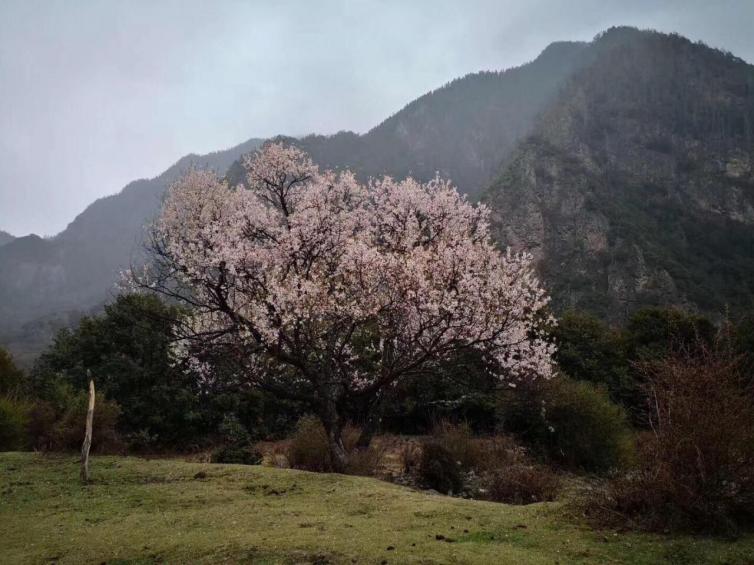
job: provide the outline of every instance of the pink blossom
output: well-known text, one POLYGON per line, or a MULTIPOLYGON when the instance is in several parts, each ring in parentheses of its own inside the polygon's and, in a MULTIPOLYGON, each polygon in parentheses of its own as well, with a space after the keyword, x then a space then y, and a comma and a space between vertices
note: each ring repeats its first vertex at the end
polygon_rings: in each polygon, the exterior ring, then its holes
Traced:
POLYGON ((551 377, 554 347, 542 334, 542 313, 549 299, 535 275, 530 255, 499 251, 490 238, 487 207, 469 203, 448 181, 437 178, 427 183, 381 177, 362 185, 351 172, 320 171, 300 149, 272 142, 243 162, 247 172, 247 186, 232 187, 211 172, 191 171, 171 187, 155 229, 162 257, 192 303, 192 333, 224 340, 249 357, 268 356, 293 368, 291 376, 318 382, 333 378, 344 391, 377 390, 465 346, 486 351, 498 361, 503 379, 551 377))

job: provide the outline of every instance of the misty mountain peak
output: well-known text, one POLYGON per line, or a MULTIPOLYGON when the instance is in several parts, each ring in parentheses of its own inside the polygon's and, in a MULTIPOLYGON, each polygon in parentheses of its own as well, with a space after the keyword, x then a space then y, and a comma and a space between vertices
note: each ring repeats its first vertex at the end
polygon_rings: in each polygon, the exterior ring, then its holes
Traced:
POLYGON ((9 233, 2 230, 0 230, 0 246, 1 246, 14 240, 16 236, 14 236, 9 233))

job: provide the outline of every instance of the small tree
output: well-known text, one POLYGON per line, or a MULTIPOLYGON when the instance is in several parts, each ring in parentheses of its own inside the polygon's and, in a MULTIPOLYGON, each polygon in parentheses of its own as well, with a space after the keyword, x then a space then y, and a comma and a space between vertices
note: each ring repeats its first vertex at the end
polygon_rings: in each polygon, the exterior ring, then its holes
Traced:
POLYGON ((682 352, 644 363, 640 367, 646 378, 645 392, 651 429, 640 442, 639 468, 629 475, 618 479, 612 485, 610 506, 650 529, 690 529, 734 532, 738 527, 754 525, 754 390, 742 358, 723 343, 715 343, 715 349, 709 349, 701 342, 692 353, 682 352))
POLYGON ((437 362, 463 349, 480 349, 493 356, 504 379, 550 377, 553 346, 545 339, 541 313, 548 300, 534 275, 528 254, 500 253, 490 240, 486 207, 470 205, 447 181, 436 179, 424 185, 412 179, 398 182, 386 177, 363 185, 349 172, 320 171, 302 151, 273 142, 245 160, 247 186, 230 187, 211 172, 191 171, 171 187, 156 225, 152 248, 155 261, 149 277, 141 282, 192 307, 192 314, 182 325, 184 341, 198 368, 206 368, 208 356, 221 352, 224 360, 235 359, 245 380, 282 395, 307 400, 323 422, 336 468, 342 469, 347 461, 341 436, 346 414, 356 406, 367 415, 383 390, 409 375, 428 374, 437 362))

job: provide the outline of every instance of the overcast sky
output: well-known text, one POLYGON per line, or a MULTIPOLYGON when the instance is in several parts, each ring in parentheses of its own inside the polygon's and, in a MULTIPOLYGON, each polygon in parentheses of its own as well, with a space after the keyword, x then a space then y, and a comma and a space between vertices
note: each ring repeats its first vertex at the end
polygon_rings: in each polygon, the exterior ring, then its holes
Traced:
POLYGON ((612 25, 632 25, 676 32, 731 51, 750 62, 754 60, 754 1, 637 0, 415 1, 150 1, 0 0, 0 228, 19 236, 31 232, 49 236, 60 231, 94 199, 118 191, 132 179, 155 176, 187 152, 201 153, 226 148, 252 137, 265 137, 277 134, 332 133, 344 129, 364 132, 421 94, 467 72, 511 67, 533 59, 549 43, 556 40, 587 40, 612 25))

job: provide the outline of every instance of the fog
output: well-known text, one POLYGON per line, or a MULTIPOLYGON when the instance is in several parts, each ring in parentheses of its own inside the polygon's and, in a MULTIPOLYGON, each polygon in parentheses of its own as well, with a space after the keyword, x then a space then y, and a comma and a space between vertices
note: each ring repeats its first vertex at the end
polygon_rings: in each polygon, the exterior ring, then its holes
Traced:
POLYGON ((731 52, 751 62, 754 58, 750 30, 754 17, 753 2, 653 1, 531 1, 437 1, 248 2, 162 1, 97 2, 5 0, 0 4, 0 229, 16 234, 56 234, 94 199, 120 190, 131 179, 154 176, 187 152, 201 153, 229 147, 248 138, 279 134, 332 133, 344 129, 364 132, 418 96, 460 75, 479 70, 508 68, 530 60, 554 40, 587 40, 614 24, 677 32, 731 52))

